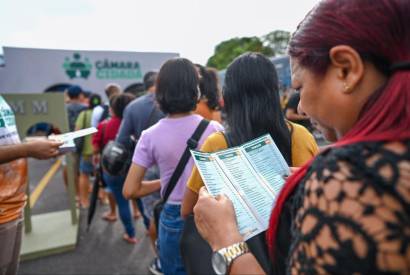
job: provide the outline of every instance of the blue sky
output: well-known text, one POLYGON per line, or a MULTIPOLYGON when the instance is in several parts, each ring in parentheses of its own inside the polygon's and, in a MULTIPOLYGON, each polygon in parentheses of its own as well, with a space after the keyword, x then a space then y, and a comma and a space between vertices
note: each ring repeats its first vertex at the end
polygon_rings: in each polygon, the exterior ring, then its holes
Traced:
POLYGON ((112 1, 108 0, 0 0, 0 47, 5 46, 89 50, 161 51, 166 52, 177 52, 197 63, 205 63, 212 54, 215 46, 220 42, 229 38, 247 36, 260 36, 277 29, 292 31, 296 28, 297 24, 319 0, 255 0, 251 1, 239 0, 119 0, 112 1))

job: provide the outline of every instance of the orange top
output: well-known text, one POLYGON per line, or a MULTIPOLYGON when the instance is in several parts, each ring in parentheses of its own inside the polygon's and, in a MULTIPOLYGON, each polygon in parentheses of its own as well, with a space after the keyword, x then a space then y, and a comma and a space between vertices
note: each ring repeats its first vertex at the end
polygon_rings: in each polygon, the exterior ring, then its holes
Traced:
POLYGON ((27 174, 28 174, 27 163, 27 159, 19 159, 14 161, 0 165, 0 224, 9 222, 17 219, 21 217, 26 200, 27 174))
MULTIPOLYGON (((18 159, 4 164, 0 164, 0 224, 9 222, 20 218, 26 201, 27 174, 28 171, 26 159, 18 159)), ((0 96, 0 146, 5 146, 20 143, 20 139, 18 135, 13 111, 1 95, 0 96)))
POLYGON ((214 111, 209 108, 206 102, 206 100, 201 99, 197 104, 196 108, 195 113, 200 115, 205 118, 205 119, 219 121, 217 122, 221 123, 221 116, 220 111, 214 111))

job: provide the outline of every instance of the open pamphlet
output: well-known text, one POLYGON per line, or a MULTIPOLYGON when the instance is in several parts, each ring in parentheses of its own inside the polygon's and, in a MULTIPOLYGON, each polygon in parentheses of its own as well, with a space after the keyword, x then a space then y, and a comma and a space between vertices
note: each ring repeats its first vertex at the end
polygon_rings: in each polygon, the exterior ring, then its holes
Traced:
POLYGON ((75 151, 76 150, 75 146, 74 139, 88 135, 96 133, 98 131, 95 127, 92 127, 88 128, 75 131, 57 135, 51 135, 47 138, 63 142, 65 143, 59 147, 60 152, 64 153, 65 152, 75 151))
POLYGON ((243 145, 212 153, 207 153, 191 150, 192 155, 196 165, 207 189, 211 195, 225 194, 232 202, 235 209, 237 221, 241 235, 247 240, 268 228, 270 215, 275 201, 285 181, 284 176, 289 175, 290 171, 288 165, 271 137, 267 134, 244 144, 243 145))

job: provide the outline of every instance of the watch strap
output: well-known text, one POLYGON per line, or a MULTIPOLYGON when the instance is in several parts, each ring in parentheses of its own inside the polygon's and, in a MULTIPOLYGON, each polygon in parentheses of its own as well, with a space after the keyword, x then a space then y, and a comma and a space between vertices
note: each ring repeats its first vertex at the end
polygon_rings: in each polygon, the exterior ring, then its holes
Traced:
POLYGON ((227 270, 229 270, 229 268, 233 261, 234 260, 238 257, 249 252, 249 250, 248 245, 244 242, 240 242, 221 249, 217 251, 220 254, 224 257, 227 265, 227 270))

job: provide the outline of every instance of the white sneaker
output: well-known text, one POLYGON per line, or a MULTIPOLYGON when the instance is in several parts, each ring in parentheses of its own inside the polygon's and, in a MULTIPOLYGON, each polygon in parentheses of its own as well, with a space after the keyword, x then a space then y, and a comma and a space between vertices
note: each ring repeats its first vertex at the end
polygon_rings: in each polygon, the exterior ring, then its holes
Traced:
POLYGON ((152 274, 157 275, 163 275, 159 258, 155 258, 152 262, 149 267, 149 270, 152 274))

